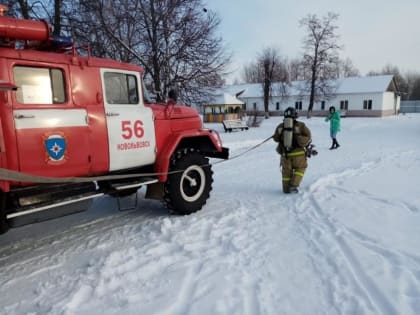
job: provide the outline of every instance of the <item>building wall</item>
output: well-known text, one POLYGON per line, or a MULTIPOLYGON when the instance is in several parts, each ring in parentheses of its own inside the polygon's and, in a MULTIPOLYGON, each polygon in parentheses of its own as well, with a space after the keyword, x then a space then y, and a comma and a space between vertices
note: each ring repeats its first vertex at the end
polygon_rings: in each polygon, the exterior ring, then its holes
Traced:
POLYGON ((386 111, 391 111, 395 114, 398 114, 400 109, 400 96, 397 96, 395 93, 391 92, 386 92, 384 93, 383 102, 383 109, 386 111))
POLYGON ((263 98, 253 97, 246 98, 242 98, 238 97, 244 102, 245 102, 246 110, 247 112, 254 111, 254 105, 252 104, 256 103, 256 110, 259 111, 263 111, 264 109, 264 105, 263 98))
MULTIPOLYGON (((315 103, 313 109, 313 116, 324 116, 330 106, 334 106, 346 116, 384 116, 397 114, 399 112, 400 102, 400 98, 399 96, 395 98, 395 93, 391 92, 386 92, 382 93, 347 94, 340 94, 329 100, 326 100, 324 110, 321 107, 321 102, 315 103), (340 108, 340 101, 347 101, 347 110, 340 108), (365 103, 368 108, 364 108, 365 103)), ((283 111, 288 107, 295 107, 296 102, 302 102, 302 106, 301 113, 304 114, 307 109, 309 101, 308 97, 290 96, 286 98, 282 97, 272 97, 269 104, 269 111, 272 116, 282 115, 283 111), (280 106, 276 106, 278 102, 280 106)), ((253 103, 257 103, 256 110, 259 112, 264 113, 264 108, 263 97, 260 98, 242 98, 240 99, 246 103, 246 111, 249 112, 254 111, 253 103)))

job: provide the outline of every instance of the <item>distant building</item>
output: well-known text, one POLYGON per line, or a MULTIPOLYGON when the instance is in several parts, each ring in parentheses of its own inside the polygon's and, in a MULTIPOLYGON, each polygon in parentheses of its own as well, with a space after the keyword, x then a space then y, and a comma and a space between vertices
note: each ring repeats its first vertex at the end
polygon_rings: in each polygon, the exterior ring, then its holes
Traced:
MULTIPOLYGON (((398 87, 392 75, 379 75, 381 76, 357 77, 351 77, 338 79, 334 82, 337 88, 332 98, 315 103, 312 114, 315 116, 323 116, 330 106, 334 106, 346 116, 386 116, 398 114, 400 109, 400 95, 398 91, 398 87)), ((269 105, 269 112, 271 116, 281 115, 286 108, 291 106, 299 110, 302 114, 306 114, 309 102, 309 93, 302 94, 300 87, 305 82, 301 81, 293 81, 286 89, 286 93, 281 93, 280 85, 276 82, 272 87, 272 95, 269 105)), ((249 84, 230 85, 223 88, 224 93, 237 96, 237 98, 244 102, 244 109, 247 112, 257 112, 262 115, 264 111, 263 92, 261 83, 249 84)))
POLYGON ((211 100, 207 103, 202 105, 202 109, 203 119, 204 122, 221 122, 228 119, 236 119, 241 118, 242 114, 244 111, 244 102, 240 100, 234 96, 225 92, 220 94, 215 94, 211 100))

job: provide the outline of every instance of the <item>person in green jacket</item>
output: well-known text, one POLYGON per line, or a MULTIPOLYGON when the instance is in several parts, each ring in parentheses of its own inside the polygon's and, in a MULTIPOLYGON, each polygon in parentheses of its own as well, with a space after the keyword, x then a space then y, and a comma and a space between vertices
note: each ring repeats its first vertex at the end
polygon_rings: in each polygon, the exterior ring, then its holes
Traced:
POLYGON ((329 109, 329 113, 325 119, 326 122, 330 121, 330 136, 332 140, 332 144, 330 148, 329 147, 330 150, 335 149, 336 149, 340 146, 336 138, 337 134, 340 130, 340 113, 336 111, 335 107, 331 106, 329 109))

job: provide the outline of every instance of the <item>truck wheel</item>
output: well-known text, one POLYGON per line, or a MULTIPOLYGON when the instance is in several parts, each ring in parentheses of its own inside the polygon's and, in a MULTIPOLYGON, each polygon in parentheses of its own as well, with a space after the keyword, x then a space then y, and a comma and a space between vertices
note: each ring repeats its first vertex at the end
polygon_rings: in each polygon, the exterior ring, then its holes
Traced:
POLYGON ((180 214, 184 215, 193 213, 201 209, 209 197, 213 182, 212 175, 213 174, 208 158, 195 149, 190 148, 186 149, 178 150, 172 157, 169 171, 180 171, 169 175, 164 188, 164 199, 168 208, 175 214, 180 214))

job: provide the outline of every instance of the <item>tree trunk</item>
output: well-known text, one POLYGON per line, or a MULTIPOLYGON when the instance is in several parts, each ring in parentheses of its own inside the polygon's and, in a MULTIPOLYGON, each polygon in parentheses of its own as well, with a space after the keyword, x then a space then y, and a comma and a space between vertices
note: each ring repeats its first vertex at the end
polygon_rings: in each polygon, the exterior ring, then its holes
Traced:
POLYGON ((264 87, 264 106, 265 118, 268 119, 269 117, 269 82, 265 82, 264 87))
POLYGON ((264 86, 263 90, 264 94, 264 106, 265 118, 268 119, 269 117, 269 102, 270 90, 270 86, 271 82, 269 76, 269 68, 270 64, 266 61, 265 63, 264 61, 264 77, 265 75, 264 82, 264 86))
POLYGON ((315 77, 313 76, 311 80, 311 91, 310 95, 308 108, 307 113, 307 118, 311 118, 312 116, 312 112, 314 103, 315 93, 315 77))
POLYGON ((311 79, 311 89, 309 103, 307 113, 307 118, 311 118, 314 103, 315 95, 315 87, 317 78, 317 74, 318 54, 318 47, 316 44, 315 48, 313 66, 312 64, 311 79))
POLYGON ((53 35, 58 36, 60 36, 61 32, 61 12, 62 0, 55 0, 54 3, 54 28, 53 35))
POLYGON ((21 10, 22 16, 24 19, 30 19, 29 13, 29 9, 28 2, 25 0, 19 0, 18 2, 20 6, 21 10))

